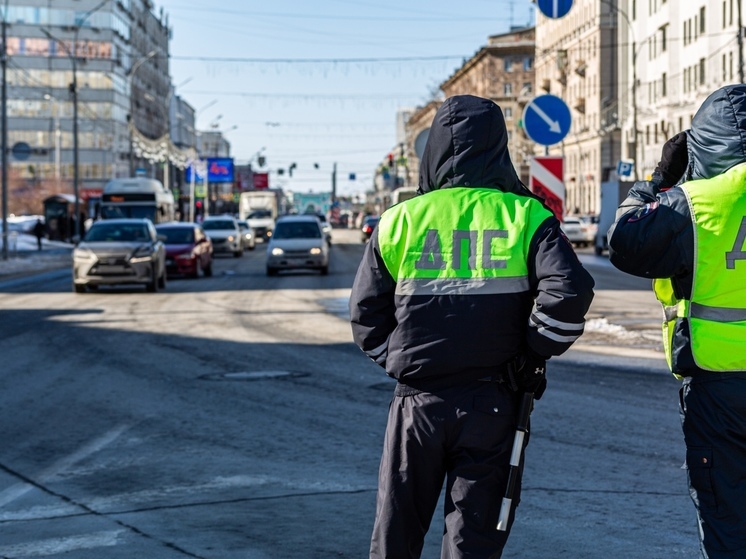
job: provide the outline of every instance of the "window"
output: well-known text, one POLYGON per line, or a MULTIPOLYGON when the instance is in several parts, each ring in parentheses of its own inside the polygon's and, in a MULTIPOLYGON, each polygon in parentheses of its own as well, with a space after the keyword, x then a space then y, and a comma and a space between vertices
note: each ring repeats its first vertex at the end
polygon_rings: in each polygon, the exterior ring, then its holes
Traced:
POLYGON ((632 19, 633 21, 636 20, 636 0, 632 0, 632 4, 631 8, 632 14, 632 19))
POLYGON ((705 58, 701 58, 699 62, 699 85, 704 85, 705 83, 705 58))
POLYGON ((506 120, 512 120, 513 116, 513 111, 512 107, 506 107, 504 110, 505 121, 506 120))
POLYGON ((523 61, 523 67, 524 71, 529 71, 533 69, 534 62, 534 58, 532 57, 525 57, 523 61))
POLYGON ((661 52, 666 52, 667 48, 667 29, 668 25, 665 25, 660 28, 661 42, 661 49, 660 47, 661 52))
POLYGON ((504 95, 507 96, 511 96, 512 94, 512 83, 505 83, 504 86, 504 95))
POLYGON ((727 5, 725 0, 723 0, 722 7, 722 26, 724 29, 727 25, 727 5))
POLYGON ((705 13, 705 8, 704 6, 700 8, 699 15, 699 28, 700 34, 705 34, 706 30, 705 13))
POLYGON ((512 70, 513 64, 511 59, 509 58, 505 58, 504 61, 504 70, 507 72, 512 72, 512 70))
POLYGON ((664 72, 662 75, 661 84, 661 96, 666 98, 667 94, 667 73, 664 72))

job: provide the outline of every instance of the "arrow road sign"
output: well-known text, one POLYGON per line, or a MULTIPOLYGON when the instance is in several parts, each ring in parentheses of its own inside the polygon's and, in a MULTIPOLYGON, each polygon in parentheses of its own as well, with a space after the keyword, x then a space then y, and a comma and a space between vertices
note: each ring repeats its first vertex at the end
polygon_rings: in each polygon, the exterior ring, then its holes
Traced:
POLYGON ((543 95, 533 99, 525 108, 523 116, 524 129, 531 140, 539 144, 547 146, 558 143, 566 136, 570 129, 572 119, 569 109, 562 99, 552 95, 543 95))
POLYGON ((556 19, 565 16, 570 10, 574 0, 538 0, 537 4, 541 12, 547 17, 556 19))

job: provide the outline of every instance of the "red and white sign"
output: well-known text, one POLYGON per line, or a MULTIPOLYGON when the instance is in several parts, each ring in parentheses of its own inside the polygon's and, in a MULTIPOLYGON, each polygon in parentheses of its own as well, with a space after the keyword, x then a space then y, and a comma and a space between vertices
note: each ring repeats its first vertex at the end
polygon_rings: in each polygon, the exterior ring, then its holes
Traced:
POLYGON ((564 157, 560 156, 536 156, 531 159, 529 167, 530 177, 530 182, 529 187, 532 192, 543 198, 548 207, 553 211, 558 220, 562 221, 564 213, 565 194, 564 173, 564 157))
POLYGON ((269 173, 258 173, 254 172, 253 175, 253 183, 254 189, 269 189, 269 173))

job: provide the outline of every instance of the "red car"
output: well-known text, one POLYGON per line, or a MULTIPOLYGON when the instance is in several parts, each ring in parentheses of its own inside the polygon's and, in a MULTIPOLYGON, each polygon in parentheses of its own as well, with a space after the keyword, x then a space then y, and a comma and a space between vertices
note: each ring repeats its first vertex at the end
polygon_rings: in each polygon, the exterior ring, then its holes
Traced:
POLYGON ((165 237, 164 243, 166 250, 166 269, 168 275, 182 275, 197 278, 202 270, 203 276, 212 276, 213 254, 213 246, 211 241, 199 224, 187 222, 170 222, 156 225, 157 234, 165 237))

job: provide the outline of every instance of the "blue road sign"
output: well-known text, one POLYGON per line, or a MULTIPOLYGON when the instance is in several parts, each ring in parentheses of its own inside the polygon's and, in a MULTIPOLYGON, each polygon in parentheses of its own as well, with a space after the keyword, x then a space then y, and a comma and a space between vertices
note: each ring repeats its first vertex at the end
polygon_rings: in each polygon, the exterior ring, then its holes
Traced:
POLYGON ((547 146, 558 143, 566 136, 570 129, 572 120, 569 108, 561 98, 551 95, 542 95, 529 102, 524 110, 523 121, 524 128, 530 139, 539 144, 547 146))
POLYGON ((574 0, 538 0, 537 4, 540 10, 546 17, 553 18, 560 18, 566 15, 570 10, 574 0))
POLYGON ((24 142, 16 142, 12 147, 12 153, 16 160, 22 161, 27 160, 30 156, 32 151, 30 145, 24 142))
POLYGON ((618 162, 617 169, 617 174, 622 177, 627 177, 631 176, 632 172, 634 169, 634 162, 622 160, 618 162))

